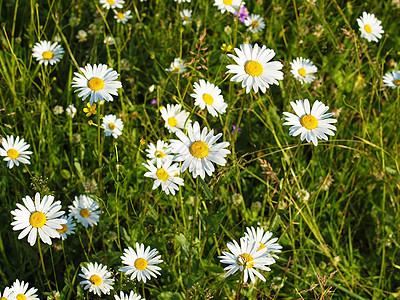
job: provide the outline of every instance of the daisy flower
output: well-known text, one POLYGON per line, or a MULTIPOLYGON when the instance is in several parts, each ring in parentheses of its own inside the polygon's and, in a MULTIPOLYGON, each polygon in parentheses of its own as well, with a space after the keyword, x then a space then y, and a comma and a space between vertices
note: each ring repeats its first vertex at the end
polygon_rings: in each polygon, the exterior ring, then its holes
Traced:
POLYGON ((384 82, 383 86, 387 86, 393 88, 391 89, 400 88, 400 71, 391 71, 393 72, 386 73, 383 78, 383 82, 384 82))
POLYGON ((147 161, 147 164, 143 163, 142 165, 147 168, 151 172, 146 172, 143 176, 148 177, 155 179, 154 183, 152 188, 153 190, 157 188, 161 185, 163 191, 168 195, 170 193, 175 196, 175 190, 178 191, 179 189, 179 185, 184 186, 184 180, 178 176, 180 172, 180 168, 176 162, 174 165, 172 160, 167 160, 163 162, 161 159, 156 159, 156 161, 147 161))
POLYGON ((301 141, 305 139, 309 142, 312 141, 316 147, 318 144, 318 139, 328 140, 327 134, 333 136, 335 133, 331 130, 336 130, 336 127, 331 123, 336 123, 337 119, 327 118, 333 115, 332 113, 324 113, 330 108, 317 100, 310 111, 310 104, 308 99, 303 100, 298 100, 290 103, 296 114, 286 112, 282 113, 287 117, 282 118, 287 121, 282 125, 291 125, 289 134, 293 136, 301 135, 301 141))
POLYGON ((84 290, 89 289, 89 292, 92 292, 100 297, 102 292, 104 294, 109 294, 111 289, 113 289, 114 279, 110 277, 113 275, 107 271, 107 267, 102 265, 96 262, 94 263, 88 263, 86 268, 81 266, 81 270, 83 274, 79 274, 79 276, 85 279, 78 284, 84 285, 84 290))
POLYGON ((192 21, 191 17, 192 19, 192 10, 186 9, 184 9, 184 10, 180 12, 180 15, 183 21, 182 24, 185 25, 191 22, 192 21))
POLYGON ((168 143, 161 140, 158 140, 156 144, 150 143, 145 151, 147 152, 146 156, 151 160, 157 159, 157 158, 162 160, 163 162, 166 160, 171 160, 173 159, 173 155, 171 155, 171 149, 169 144, 168 143))
POLYGON ((318 0, 306 0, 307 2, 313 5, 315 5, 317 1, 318 0))
POLYGON ((80 71, 84 74, 83 75, 77 72, 74 73, 75 77, 73 78, 72 87, 78 87, 74 92, 79 92, 78 96, 84 100, 90 95, 90 105, 99 100, 113 101, 113 97, 110 95, 118 95, 117 89, 122 87, 121 82, 115 80, 118 78, 119 74, 111 68, 104 64, 94 65, 87 64, 85 68, 80 67, 80 71))
POLYGON ((118 118, 114 115, 110 114, 103 117, 103 122, 101 126, 104 127, 105 135, 108 136, 112 135, 114 138, 118 138, 122 133, 123 128, 124 126, 122 120, 118 118))
POLYGON ((175 132, 180 129, 186 128, 191 122, 192 121, 188 118, 190 114, 184 110, 181 111, 182 107, 180 104, 172 105, 168 104, 166 109, 164 106, 160 111, 161 115, 165 122, 165 126, 169 131, 170 132, 175 132))
POLYGON ((130 278, 132 280, 136 279, 145 283, 153 277, 157 278, 157 275, 161 275, 158 271, 162 269, 155 265, 164 262, 160 259, 161 255, 155 256, 159 253, 156 249, 150 250, 149 245, 145 251, 144 244, 140 244, 136 242, 136 252, 130 247, 124 249, 124 253, 121 257, 122 263, 126 265, 120 268, 119 271, 125 272, 127 275, 132 274, 130 278))
POLYGON ((273 253, 280 253, 282 248, 277 242, 278 238, 272 238, 271 240, 272 234, 272 233, 268 231, 264 231, 264 229, 260 227, 257 227, 257 231, 254 227, 248 227, 246 228, 247 232, 245 234, 245 238, 249 240, 252 243, 256 243, 259 247, 256 251, 263 249, 263 248, 267 248, 267 253, 268 253, 273 257, 277 259, 278 259, 278 256, 273 253))
POLYGON ((13 290, 11 288, 7 287, 5 287, 4 291, 1 293, 0 291, 0 300, 9 300, 14 299, 16 298, 13 293, 13 290))
MULTIPOLYGON (((37 290, 38 289, 33 287, 28 290, 29 284, 22 281, 21 282, 17 279, 13 284, 11 288, 14 298, 20 300, 20 299, 27 300, 39 300, 38 296, 36 294, 37 290)), ((13 299, 11 296, 9 300, 13 299)))
POLYGON ((309 83, 315 80, 315 76, 311 74, 313 74, 318 71, 316 66, 314 66, 313 62, 308 59, 307 59, 300 57, 295 59, 290 64, 292 68, 291 72, 295 78, 301 82, 301 84, 305 83, 309 83))
POLYGON ((259 15, 255 14, 251 14, 250 16, 245 19, 245 23, 244 23, 248 28, 247 30, 253 33, 257 33, 261 31, 265 28, 265 23, 263 18, 259 15))
POLYGON ((110 45, 114 45, 115 43, 115 39, 111 36, 106 36, 106 37, 103 42, 105 43, 103 44, 110 45))
POLYGON ((17 136, 14 142, 14 137, 10 135, 5 141, 4 138, 1 144, 3 148, 0 148, 0 155, 6 157, 2 160, 7 161, 7 166, 11 169, 14 165, 19 166, 20 162, 24 164, 30 164, 29 158, 30 159, 29 155, 32 154, 32 151, 26 151, 31 146, 25 142, 24 139, 21 139, 17 136))
POLYGON ((129 295, 124 294, 121 290, 120 295, 120 296, 115 295, 115 300, 145 300, 145 299, 138 295, 132 291, 131 291, 129 295))
POLYGON ((174 157, 174 161, 183 161, 181 168, 182 172, 189 168, 189 173, 190 171, 195 179, 199 175, 204 180, 206 172, 210 177, 215 170, 215 169, 212 163, 213 162, 219 165, 224 166, 226 162, 225 158, 227 154, 231 153, 230 150, 224 149, 224 148, 229 146, 229 142, 215 143, 222 136, 222 132, 214 136, 214 129, 209 132, 205 126, 201 132, 199 122, 195 122, 194 125, 188 125, 187 132, 188 130, 188 137, 180 130, 175 133, 180 140, 171 140, 172 151, 178 154, 174 157))
POLYGON ((51 238, 60 238, 60 235, 57 231, 57 229, 62 229, 62 224, 68 223, 65 219, 57 218, 64 214, 64 211, 61 211, 61 201, 54 201, 54 196, 50 195, 45 195, 41 201, 40 193, 35 193, 35 203, 29 195, 22 199, 24 205, 17 203, 17 209, 10 212, 14 217, 14 222, 11 223, 14 231, 22 230, 17 239, 21 239, 28 235, 28 243, 32 246, 36 243, 38 233, 41 240, 45 243, 51 245, 52 243, 51 238))
POLYGON ((280 71, 283 66, 281 62, 277 61, 269 62, 275 55, 275 51, 271 49, 267 49, 265 45, 260 48, 257 43, 253 48, 249 43, 244 45, 240 45, 240 49, 236 48, 234 50, 238 56, 234 56, 233 54, 228 54, 228 56, 232 57, 238 65, 227 65, 228 71, 225 73, 236 73, 230 80, 233 81, 242 82, 242 87, 246 87, 246 93, 249 93, 252 87, 256 93, 260 89, 264 94, 269 86, 273 84, 279 85, 278 80, 283 80, 283 72, 280 71))
POLYGON ((180 58, 175 58, 173 62, 171 63, 170 67, 165 69, 166 71, 174 73, 181 73, 185 72, 187 68, 186 67, 184 64, 185 62, 180 58))
POLYGON ((239 10, 240 6, 244 6, 245 4, 245 2, 241 0, 215 0, 214 2, 214 6, 218 6, 216 7, 222 12, 220 13, 224 13, 227 11, 231 13, 233 13, 239 10))
POLYGON ((115 16, 113 17, 117 20, 117 24, 118 23, 126 24, 128 20, 132 18, 131 11, 131 10, 126 11, 125 13, 121 12, 118 12, 114 10, 115 16))
POLYGON ((77 110, 74 105, 69 105, 66 109, 66 111, 67 115, 71 117, 72 118, 74 118, 75 114, 76 116, 77 110))
POLYGON ((100 5, 101 3, 103 7, 107 9, 114 8, 122 8, 125 1, 123 0, 100 0, 100 5))
POLYGON ((63 55, 64 51, 64 49, 56 42, 55 41, 52 45, 50 41, 41 41, 36 43, 32 49, 33 55, 39 63, 40 64, 44 63, 46 67, 48 64, 52 65, 58 62, 59 62, 63 55))
POLYGON ((67 221, 67 223, 63 224, 62 225, 62 229, 57 229, 57 230, 60 235, 62 240, 63 240, 67 239, 67 235, 71 235, 74 234, 74 231, 76 227, 75 221, 74 223, 72 216, 62 216, 61 219, 63 219, 67 221))
POLYGON ((384 33, 384 32, 381 25, 381 21, 380 21, 376 18, 375 18, 374 14, 370 14, 366 12, 363 12, 363 15, 357 19, 357 22, 360 28, 359 29, 361 32, 361 36, 362 38, 366 38, 370 43, 372 41, 377 42, 382 37, 382 33, 384 33))
POLYGON ((261 273, 256 270, 256 268, 262 270, 268 271, 272 270, 266 266, 275 263, 275 260, 270 256, 268 256, 266 248, 257 251, 259 245, 248 240, 243 237, 240 241, 240 245, 234 240, 233 242, 229 242, 227 246, 230 252, 222 251, 223 256, 218 256, 222 263, 229 265, 223 269, 229 272, 227 272, 224 277, 226 277, 237 272, 239 270, 243 273, 244 277, 242 281, 247 282, 248 278, 255 284, 255 276, 259 277, 262 281, 266 281, 265 277, 261 273))
POLYGON ((86 228, 90 226, 96 225, 99 220, 99 205, 96 201, 89 197, 85 195, 79 195, 79 197, 75 195, 75 199, 72 206, 71 204, 69 207, 70 216, 74 217, 74 218, 86 228))
POLYGON ((218 116, 218 113, 222 114, 226 112, 227 105, 224 101, 220 88, 209 82, 200 78, 199 83, 194 83, 194 93, 190 96, 196 99, 194 104, 199 106, 203 111, 207 107, 210 114, 215 117, 218 116))

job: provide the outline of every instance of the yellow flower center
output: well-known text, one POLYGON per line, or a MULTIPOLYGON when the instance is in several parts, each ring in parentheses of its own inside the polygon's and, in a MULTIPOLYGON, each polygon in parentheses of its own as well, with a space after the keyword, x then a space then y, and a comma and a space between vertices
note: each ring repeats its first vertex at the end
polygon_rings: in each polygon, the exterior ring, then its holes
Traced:
POLYGON ((226 5, 232 5, 233 0, 223 0, 223 3, 226 5))
POLYGON ((41 212, 37 211, 33 213, 32 213, 29 219, 30 224, 31 226, 36 228, 40 228, 46 223, 47 219, 45 214, 41 212))
POLYGON ((204 94, 203 95, 203 101, 208 105, 212 105, 214 101, 212 96, 206 93, 204 94))
POLYGON ((116 125, 113 123, 109 123, 109 127, 112 131, 113 130, 116 128, 116 125))
POLYGON ((400 86, 400 79, 397 79, 393 81, 393 84, 397 85, 395 86, 400 86))
POLYGON ((101 79, 97 77, 93 77, 95 78, 90 79, 88 83, 88 87, 92 90, 97 91, 103 89, 104 85, 104 81, 101 79))
POLYGON ((248 75, 253 76, 259 76, 263 73, 263 69, 262 65, 259 62, 251 60, 245 64, 245 71, 248 75))
POLYGON ((156 158, 162 158, 160 159, 164 158, 164 153, 161 151, 156 151, 154 155, 155 155, 156 158))
POLYGON ((147 268, 148 264, 147 260, 146 260, 142 258, 137 258, 139 259, 136 259, 134 264, 136 268, 136 269, 141 270, 143 270, 147 268))
POLYGON ((237 258, 237 263, 240 265, 246 265, 248 269, 249 268, 252 268, 254 265, 255 264, 254 259, 250 254, 245 253, 241 255, 237 258))
POLYGON ((310 115, 304 115, 300 120, 301 125, 305 127, 306 129, 310 130, 315 129, 318 125, 318 121, 314 116, 310 115))
POLYGON ((186 21, 190 20, 189 19, 189 17, 185 16, 183 19, 186 21))
POLYGON ((251 23, 251 27, 253 28, 257 28, 259 25, 260 24, 256 21, 254 21, 251 23))
POLYGON ((307 76, 306 75, 306 70, 304 68, 300 68, 298 71, 299 75, 303 77, 307 76))
POLYGON ((68 228, 65 224, 61 224, 62 228, 63 229, 57 229, 57 231, 61 234, 65 233, 68 229, 68 228))
POLYGON ((117 16, 119 19, 123 19, 124 18, 124 14, 120 12, 117 12, 117 16))
POLYGON ((90 280, 90 281, 93 285, 98 286, 102 283, 102 279, 97 275, 92 275, 89 280, 90 280))
POLYGON ((16 297, 17 300, 25 300, 28 298, 23 294, 18 294, 16 297))
POLYGON ((180 70, 179 66, 175 66, 173 70, 171 71, 174 73, 178 73, 180 70))
POLYGON ((256 250, 258 251, 265 248, 266 246, 262 243, 260 241, 260 245, 258 249, 256 250))
POLYGON ((112 5, 116 2, 114 0, 107 0, 108 4, 112 5))
POLYGON ((368 25, 364 25, 364 29, 367 33, 371 33, 372 30, 370 26, 368 25))
POLYGON ((85 208, 80 210, 80 215, 84 218, 88 218, 90 215, 90 211, 87 209, 85 208))
POLYGON ((15 159, 19 157, 19 152, 17 150, 13 149, 9 149, 7 152, 8 157, 11 159, 15 159))
POLYGON ((48 60, 53 58, 54 56, 53 52, 49 51, 45 51, 46 52, 43 52, 42 56, 44 57, 42 58, 48 60))
POLYGON ((161 168, 157 170, 156 173, 157 178, 163 181, 167 181, 169 177, 169 175, 167 171, 166 171, 162 168, 161 168))
POLYGON ((9 300, 7 298, 3 297, 1 297, 0 300, 9 300))
POLYGON ((198 142, 195 142, 191 145, 189 150, 190 150, 191 155, 195 156, 194 157, 202 159, 202 158, 206 157, 209 153, 209 148, 207 144, 205 142, 201 141, 196 141, 198 142))
POLYGON ((176 127, 178 122, 177 121, 175 117, 171 117, 167 119, 169 120, 167 121, 169 126, 174 127, 176 127))

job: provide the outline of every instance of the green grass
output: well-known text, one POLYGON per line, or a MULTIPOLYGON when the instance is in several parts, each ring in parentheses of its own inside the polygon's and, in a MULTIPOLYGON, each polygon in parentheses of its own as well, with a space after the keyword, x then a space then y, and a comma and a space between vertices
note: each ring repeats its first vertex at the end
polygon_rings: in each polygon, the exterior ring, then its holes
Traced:
POLYGON ((30 165, 8 169, 5 162, 0 163, 0 291, 19 278, 38 288, 40 299, 53 290, 59 291, 62 299, 96 299, 79 285, 80 268, 83 263, 96 261, 107 265, 115 276, 114 291, 135 291, 148 299, 274 299, 398 299, 400 278, 399 133, 399 90, 381 87, 383 74, 398 68, 400 44, 398 38, 399 8, 389 1, 319 1, 315 7, 302 0, 284 1, 247 1, 250 12, 261 14, 266 21, 266 29, 258 34, 250 34, 243 25, 212 6, 213 1, 200 0, 178 5, 171 0, 127 1, 123 8, 132 10, 133 18, 126 25, 116 24, 113 11, 106 12, 96 1, 39 1, 1 1, 0 102, 0 134, 24 137, 33 152, 30 165), (165 127, 158 108, 179 102, 192 114, 190 119, 224 134, 222 140, 231 142, 227 166, 218 168, 212 177, 193 179, 188 172, 184 172, 185 185, 176 196, 168 196, 159 189, 152 191, 152 180, 144 177, 145 149, 148 143, 175 138, 165 127), (100 202, 102 210, 99 224, 88 231, 78 224, 77 231, 64 242, 55 239, 52 246, 41 244, 46 274, 42 270, 37 243, 33 248, 11 228, 11 212, 26 194, 33 196, 35 191, 56 196, 66 211, 76 195, 88 193, 100 202), (248 226, 262 226, 278 237, 284 250, 270 272, 263 272, 268 281, 244 285, 237 296, 239 273, 224 279, 223 265, 217 258, 232 239, 238 240, 248 226), (225 72, 231 61, 220 48, 224 42, 236 47, 245 42, 267 46, 277 52, 274 60, 281 60, 284 66, 285 79, 265 93, 246 93, 239 84, 230 82, 225 72), (315 147, 288 135, 288 126, 282 127, 283 111, 292 111, 289 102, 304 98, 320 100, 332 109, 341 109, 335 136, 315 147), (119 72, 123 87, 114 101, 100 106, 96 116, 87 118, 82 110, 87 105, 71 89, 72 74, 87 64, 105 63, 119 72), (161 276, 145 284, 130 280, 118 270, 123 249, 134 245, 137 241, 158 249, 163 259, 161 276), (191 96, 192 87, 201 77, 220 86, 228 106, 227 113, 215 119, 194 106, 191 96), (52 68, 39 65, 32 57, 31 47, 39 40, 53 40, 57 37, 66 52, 62 60, 52 68), (360 36, 356 20, 364 11, 372 13, 381 21, 385 33, 378 43, 369 43, 360 36), (289 62, 300 56, 311 59, 318 68, 317 81, 303 86, 291 76, 289 62), (99 122, 98 115, 117 114, 124 122, 123 135, 115 141, 87 121, 99 122), (177 76, 164 71, 176 56, 190 63, 188 76, 177 76), (79 111, 73 120, 65 114, 55 115, 52 110, 55 105, 66 107, 73 103, 79 111), (179 10, 184 8, 193 9, 193 23, 182 28, 179 10), (81 43, 75 38, 78 30, 88 30, 95 24, 98 30, 81 43), (118 39, 116 45, 106 46, 103 41, 109 34, 118 39), (302 190, 308 191, 311 197, 305 202, 295 194, 302 190), (232 199, 233 194, 240 194, 244 200, 237 206, 232 199), (122 68, 121 59, 128 59, 130 68, 122 68), (98 189, 87 187, 87 181, 95 181, 98 189), (231 133, 233 124, 239 125, 241 132, 231 133), (148 89, 153 83, 156 87, 152 93, 148 89), (154 97, 159 104, 149 104, 154 97), (231 33, 227 34, 226 26, 231 26, 231 33), (323 183, 332 179, 330 186, 323 183))

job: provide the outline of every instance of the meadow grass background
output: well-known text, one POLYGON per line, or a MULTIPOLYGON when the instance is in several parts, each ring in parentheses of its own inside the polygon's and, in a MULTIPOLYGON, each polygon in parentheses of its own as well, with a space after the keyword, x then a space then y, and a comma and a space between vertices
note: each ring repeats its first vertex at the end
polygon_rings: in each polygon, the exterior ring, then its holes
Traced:
POLYGON ((221 14, 209 1, 201 0, 179 5, 171 0, 127 1, 123 8, 132 10, 133 18, 125 25, 115 23, 113 12, 101 9, 97 1, 39 1, 1 1, 0 101, 0 134, 24 137, 33 152, 30 165, 8 169, 5 162, 0 163, 0 289, 19 278, 38 288, 41 299, 52 290, 59 291, 62 299, 98 299, 82 290, 78 275, 82 263, 96 261, 107 265, 116 276, 115 291, 132 289, 148 299, 235 299, 240 273, 224 279, 223 266, 217 258, 232 239, 239 240, 247 226, 262 226, 278 237, 283 251, 270 272, 263 272, 268 281, 244 285, 240 292, 240 299, 400 299, 399 112, 399 91, 381 87, 383 74, 398 68, 400 52, 399 27, 399 1, 319 1, 315 7, 304 1, 246 1, 249 11, 264 16, 267 28, 258 34, 247 33, 245 26, 227 14, 221 14), (190 119, 224 134, 223 140, 231 142, 227 166, 218 168, 212 177, 192 179, 190 174, 184 172, 185 185, 176 196, 168 196, 159 189, 152 191, 152 180, 144 177, 145 149, 148 143, 176 138, 166 130, 159 111, 160 107, 180 102, 192 115, 190 119), (11 212, 25 195, 34 195, 35 191, 53 195, 62 202, 65 212, 76 195, 87 193, 101 202, 102 210, 99 225, 86 230, 79 224, 75 233, 65 241, 53 240, 53 246, 42 245, 46 267, 46 277, 41 268, 37 245, 32 247, 11 228, 11 212), (285 79, 264 94, 245 93, 239 84, 230 82, 225 72, 231 61, 220 48, 224 42, 237 48, 241 43, 257 43, 277 51, 274 60, 281 60, 284 66, 285 79), (284 111, 292 111, 288 102, 305 98, 322 101, 338 114, 337 133, 327 142, 321 141, 317 147, 290 136, 281 119, 284 111), (115 100, 100 106, 96 116, 87 118, 82 110, 87 104, 74 94, 71 84, 74 71, 87 64, 104 63, 118 71, 123 86, 115 100), (123 248, 133 245, 137 241, 158 249, 163 259, 161 276, 145 284, 130 280, 118 271, 123 248), (193 105, 192 84, 202 77, 220 87, 228 106, 227 113, 216 119, 193 105), (32 47, 37 41, 58 39, 66 51, 62 60, 53 67, 40 65, 32 59, 32 47), (372 13, 381 21, 385 33, 378 43, 369 43, 360 37, 356 20, 364 11, 372 13), (303 86, 291 76, 289 62, 300 56, 311 59, 318 68, 317 81, 303 86), (107 114, 117 114, 124 122, 123 135, 115 141, 87 122, 107 114), (176 56, 190 63, 186 76, 164 72, 176 56), (52 113, 55 105, 66 107, 73 103, 79 111, 74 119, 52 113), (193 23, 184 27, 178 12, 184 8, 193 9, 193 23), (76 33, 82 29, 89 32, 86 42, 77 42, 76 33), (102 40, 110 34, 117 39, 116 45, 105 45, 102 40), (311 194, 307 202, 299 194, 303 189, 311 194), (232 124, 240 127, 241 131, 232 133, 232 124), (153 83, 156 88, 152 93, 148 89, 153 83))

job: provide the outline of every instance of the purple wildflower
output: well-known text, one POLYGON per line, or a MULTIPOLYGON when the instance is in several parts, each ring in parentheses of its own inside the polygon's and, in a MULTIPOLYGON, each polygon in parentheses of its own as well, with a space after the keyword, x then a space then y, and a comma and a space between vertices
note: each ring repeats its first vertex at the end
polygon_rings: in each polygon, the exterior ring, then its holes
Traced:
POLYGON ((150 103, 152 104, 156 104, 159 102, 155 99, 152 99, 150 103))
MULTIPOLYGON (((239 20, 244 24, 245 22, 245 18, 250 16, 246 13, 246 9, 245 6, 242 6, 239 11, 239 20)), ((237 12, 234 12, 234 15, 237 15, 237 12)))
MULTIPOLYGON (((232 127, 233 127, 232 134, 235 132, 236 127, 237 126, 233 124, 232 127)), ((239 133, 241 132, 241 128, 238 127, 237 130, 238 134, 239 133)))

